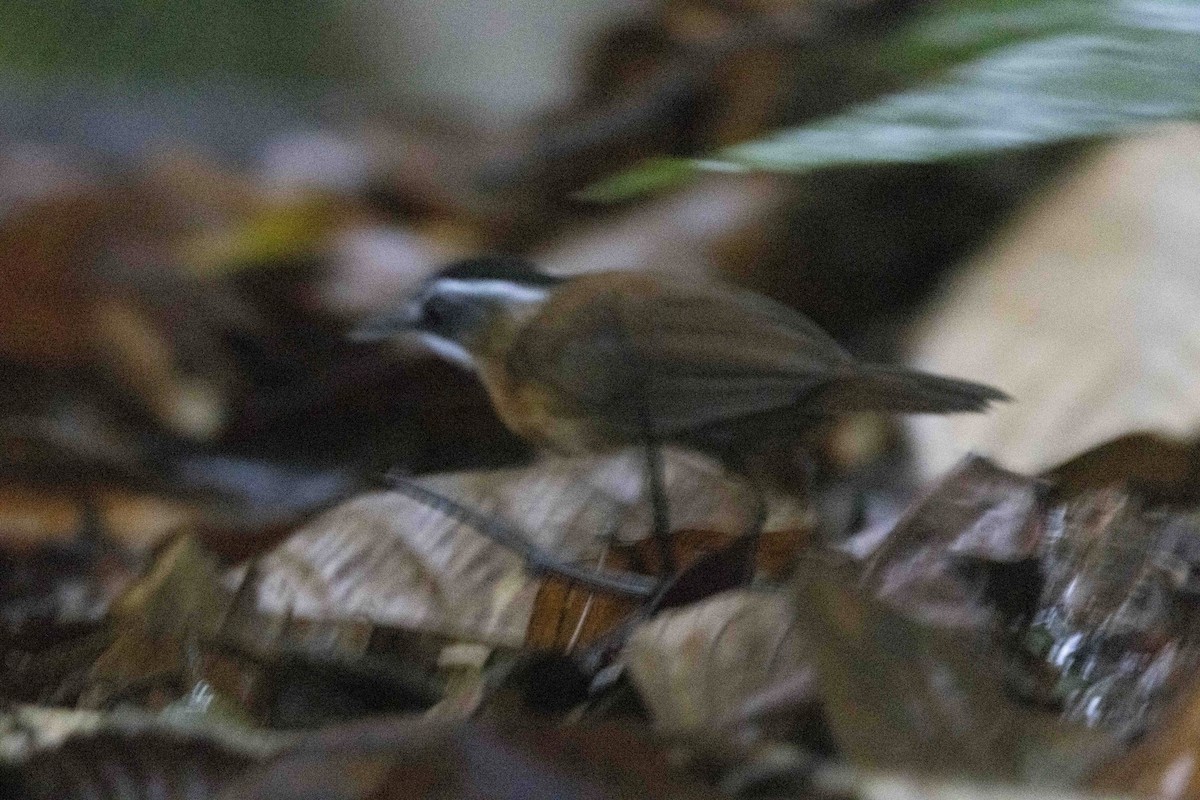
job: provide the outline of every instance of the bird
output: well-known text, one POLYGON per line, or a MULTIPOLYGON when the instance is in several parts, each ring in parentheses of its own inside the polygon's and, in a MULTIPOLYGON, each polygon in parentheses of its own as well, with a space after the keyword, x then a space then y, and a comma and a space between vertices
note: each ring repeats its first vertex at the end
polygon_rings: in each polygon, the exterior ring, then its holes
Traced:
POLYGON ((400 309, 378 316, 358 328, 354 337, 362 341, 415 333, 434 351, 477 372, 500 419, 515 433, 534 444, 566 455, 601 452, 633 444, 674 443, 707 452, 734 466, 755 443, 794 439, 815 420, 846 412, 947 413, 983 411, 1008 395, 983 384, 857 360, 803 314, 758 294, 718 282, 682 280, 640 271, 613 270, 568 277, 546 274, 521 256, 493 255, 457 261, 434 273, 400 309))
MULTIPOLYGON (((678 280, 641 271, 611 270, 570 277, 546 274, 525 258, 497 254, 458 261, 433 274, 405 304, 358 327, 352 337, 365 342, 414 333, 434 351, 477 372, 499 417, 513 432, 536 445, 570 456, 601 452, 633 445, 643 446, 652 538, 659 551, 663 592, 676 568, 660 446, 673 443, 711 455, 745 480, 755 508, 745 536, 756 542, 767 520, 766 489, 811 492, 812 470, 800 469, 800 479, 781 479, 781 464, 806 460, 795 448, 820 420, 844 412, 954 413, 980 411, 1008 396, 994 387, 857 360, 803 314, 757 294, 715 282, 678 280)), ((427 503, 429 492, 398 476, 393 485, 427 503)), ((437 498, 438 506, 477 516, 447 498, 437 498)))

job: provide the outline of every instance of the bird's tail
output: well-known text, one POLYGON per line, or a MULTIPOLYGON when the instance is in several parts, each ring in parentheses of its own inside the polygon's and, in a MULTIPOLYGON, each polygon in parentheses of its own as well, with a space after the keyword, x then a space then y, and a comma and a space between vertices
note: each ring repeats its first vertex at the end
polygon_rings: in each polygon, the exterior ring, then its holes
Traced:
POLYGON ((824 412, 887 411, 898 413, 955 413, 984 411, 994 402, 1010 400, 1008 396, 999 390, 982 384, 884 365, 857 365, 853 370, 830 381, 805 402, 805 407, 824 412))

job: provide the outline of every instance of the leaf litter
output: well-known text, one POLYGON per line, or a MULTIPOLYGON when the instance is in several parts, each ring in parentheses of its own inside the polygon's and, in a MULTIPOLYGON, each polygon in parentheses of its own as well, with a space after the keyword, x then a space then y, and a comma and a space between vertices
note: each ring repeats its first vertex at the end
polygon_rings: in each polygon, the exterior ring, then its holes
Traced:
MULTIPOLYGON (((175 538, 112 606, 109 623, 76 639, 25 653, 26 669, 7 669, 6 685, 31 681, 29 664, 75 661, 41 697, 102 710, 68 739, 73 759, 106 778, 48 770, 40 756, 22 755, 12 768, 31 798, 83 790, 89 782, 191 781, 208 792, 254 791, 272 798, 286 785, 328 787, 331 769, 346 780, 332 797, 380 797, 389 775, 468 787, 528 746, 484 722, 520 719, 524 694, 514 682, 537 648, 562 654, 584 676, 574 715, 580 728, 552 747, 574 765, 579 742, 602 742, 613 724, 688 751, 694 781, 716 769, 726 787, 786 784, 819 793, 850 763, 864 775, 907 773, 1120 792, 1170 778, 1188 785, 1179 739, 1163 737, 1189 717, 1197 659, 1195 573, 1200 567, 1195 518, 1165 507, 1152 508, 1119 487, 1056 498, 1051 479, 1021 477, 977 458, 967 461, 916 500, 882 537, 837 547, 789 538, 785 564, 759 553, 757 568, 738 572, 752 584, 728 587, 721 571, 700 572, 713 587, 660 610, 632 597, 587 639, 531 640, 537 586, 570 579, 541 575, 511 551, 455 520, 430 542, 457 549, 463 536, 491 553, 467 557, 440 592, 466 587, 476 607, 439 604, 430 565, 459 563, 413 552, 404 525, 427 528, 437 512, 396 493, 372 492, 330 511, 277 547, 292 548, 291 562, 266 553, 246 568, 226 568, 193 539, 175 538), (363 538, 398 551, 380 572, 299 570, 299 555, 360 547, 363 538), (292 748, 319 719, 349 726, 335 750, 292 748), (427 755, 436 744, 478 750, 479 768, 427 755), (379 596, 373 606, 333 587, 348 574, 379 596), (283 726, 298 731, 265 747, 247 747, 262 731, 283 726), (372 711, 407 710, 393 722, 353 723, 372 711), (134 734, 128 720, 132 708, 152 710, 134 734), (288 716, 295 703, 315 705, 305 717, 288 716), (517 608, 507 584, 517 581, 525 593, 517 608), (276 583, 279 568, 305 578, 276 583), (422 708, 444 710, 420 723, 422 708), (422 566, 406 578, 405 558, 422 566)), ((646 519, 603 488, 606 464, 590 460, 428 481, 488 508, 528 514, 511 522, 566 559, 634 546, 646 519), (574 511, 512 503, 532 482, 557 485, 574 511), (596 496, 606 497, 605 515, 595 514, 596 496)), ((1 741, 10 753, 32 724, 36 752, 68 754, 28 712, 10 712, 1 741)), ((674 461, 669 485, 713 496, 715 473, 696 478, 696 462, 674 461)), ((687 518, 738 520, 738 486, 687 518)), ((570 786, 575 778, 550 770, 512 792, 570 786)), ((655 551, 642 545, 647 558, 607 562, 646 570, 655 551)), ((668 783, 646 796, 670 796, 686 783, 668 783)), ((724 542, 742 541, 735 524, 724 542)))
MULTIPOLYGON (((667 200, 589 219, 568 197, 643 157, 712 153, 788 170, 837 161, 935 159, 1027 142, 1107 134, 1194 109, 1188 4, 1046 4, 980 6, 963 38, 940 46, 965 61, 936 84, 847 109, 893 88, 877 57, 900 4, 667 3, 599 43, 572 106, 512 138, 500 156, 460 124, 383 126, 361 143, 362 169, 338 182, 264 191, 270 180, 179 151, 108 169, 57 153, 1 152, 0 268, 19 288, 0 324, 0 536, 5 568, 0 580, 0 795, 13 798, 764 797, 1197 797, 1196 455, 1185 406, 1150 397, 1154 415, 1089 414, 1045 389, 1083 377, 1117 393, 1132 383, 1100 351, 1022 328, 1020 343, 966 348, 1022 399, 1004 411, 1101 423, 1097 437, 1070 439, 1071 426, 1020 425, 1021 464, 972 458, 914 488, 896 424, 850 419, 814 433, 809 492, 772 500, 763 531, 746 485, 683 451, 664 452, 671 525, 664 548, 652 541, 640 454, 538 460, 498 422, 472 377, 413 348, 350 348, 343 336, 358 316, 392 306, 444 260, 489 249, 537 253, 559 275, 652 263, 685 279, 723 276, 797 306, 864 352, 895 357, 892 319, 1063 160, 1033 155, 942 167, 884 167, 809 180, 710 178, 667 200), (1086 65, 1149 78, 1163 103, 1148 109, 1119 86, 1078 86, 1086 65), (1111 8, 1136 18, 1132 23, 1179 27, 1109 47, 1111 8), (1005 73, 1032 102, 1013 116, 1005 73), (1089 20, 1097 37, 1068 37, 1069 18, 1089 20)), ((1120 315, 1133 259, 1088 274, 1020 291, 1052 307, 1093 287, 1104 325, 1120 315)), ((949 316, 936 341, 962 345, 989 308, 949 316)), ((666 159, 643 185, 686 178, 697 164, 666 159)), ((319 163, 321 141, 272 150, 319 163)), ((1151 374, 1162 366, 1136 348, 1116 355, 1151 374)), ((1183 343, 1187 314, 1157 320, 1183 343)), ((1062 238, 1065 216, 1052 209, 1044 225, 1062 238)), ((1187 145, 1187 130, 1147 142, 1187 145)), ((1165 201, 1159 219, 1188 219, 1165 201)), ((1086 244, 1087 223, 1068 226, 1086 244)))

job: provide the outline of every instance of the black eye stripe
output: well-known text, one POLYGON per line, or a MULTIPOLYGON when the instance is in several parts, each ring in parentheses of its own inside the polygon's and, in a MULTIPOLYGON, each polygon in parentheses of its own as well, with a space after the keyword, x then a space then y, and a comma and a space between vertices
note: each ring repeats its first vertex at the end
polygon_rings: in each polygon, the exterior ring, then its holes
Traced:
POLYGON ((444 324, 447 320, 447 314, 443 304, 436 299, 432 299, 424 305, 422 312, 422 323, 424 327, 431 328, 437 328, 444 324))

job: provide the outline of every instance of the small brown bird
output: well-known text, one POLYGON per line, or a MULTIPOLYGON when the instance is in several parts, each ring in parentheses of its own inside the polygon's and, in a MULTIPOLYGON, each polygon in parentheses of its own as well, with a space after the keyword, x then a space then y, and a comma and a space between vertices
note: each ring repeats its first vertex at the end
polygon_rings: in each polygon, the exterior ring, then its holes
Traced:
POLYGON ((677 442, 707 451, 738 467, 740 454, 762 442, 794 439, 816 419, 841 412, 876 410, 903 413, 979 412, 1006 395, 987 386, 894 367, 860 363, 803 315, 758 295, 719 284, 673 280, 638 272, 605 272, 570 278, 547 276, 523 259, 498 255, 459 262, 433 276, 408 307, 360 328, 359 339, 380 338, 404 331, 417 332, 434 350, 476 368, 500 417, 515 432, 533 442, 567 454, 603 450, 633 443, 677 442))

